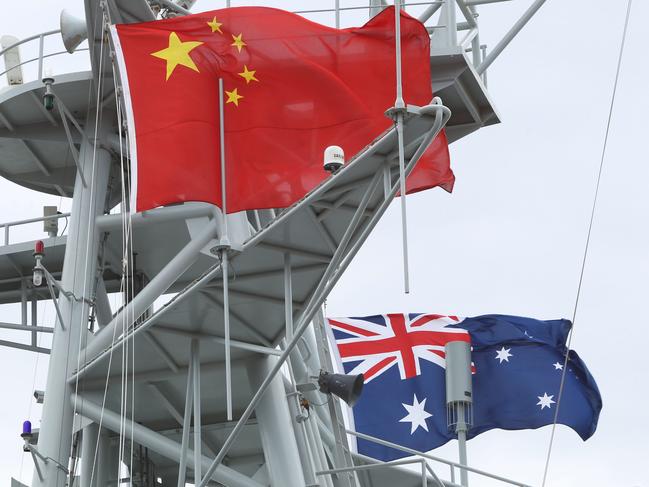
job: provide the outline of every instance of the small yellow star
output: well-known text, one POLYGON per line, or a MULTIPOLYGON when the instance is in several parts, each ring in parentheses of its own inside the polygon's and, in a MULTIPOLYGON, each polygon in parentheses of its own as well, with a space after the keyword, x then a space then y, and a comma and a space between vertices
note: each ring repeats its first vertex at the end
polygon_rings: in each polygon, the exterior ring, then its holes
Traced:
POLYGON ((242 77, 246 80, 246 84, 249 84, 250 81, 259 81, 255 76, 256 70, 249 70, 245 64, 244 67, 244 71, 240 73, 237 74, 242 77))
POLYGON ((212 33, 217 32, 221 33, 222 35, 221 27, 223 24, 218 22, 215 16, 212 21, 206 23, 211 29, 212 33))
POLYGON ((189 54, 189 52, 204 43, 195 41, 182 42, 176 33, 172 32, 169 36, 169 44, 167 48, 150 54, 166 61, 166 80, 168 80, 175 69, 179 65, 187 67, 199 73, 199 70, 189 54))
POLYGON ((237 36, 236 36, 232 34, 233 42, 231 45, 236 47, 240 53, 242 49, 246 44, 242 39, 242 35, 241 33, 237 36))
POLYGON ((226 102, 226 104, 228 103, 232 103, 236 106, 240 105, 239 104, 239 100, 245 97, 242 97, 244 96, 238 94, 238 89, 236 88, 231 91, 225 91, 226 94, 228 98, 226 102))

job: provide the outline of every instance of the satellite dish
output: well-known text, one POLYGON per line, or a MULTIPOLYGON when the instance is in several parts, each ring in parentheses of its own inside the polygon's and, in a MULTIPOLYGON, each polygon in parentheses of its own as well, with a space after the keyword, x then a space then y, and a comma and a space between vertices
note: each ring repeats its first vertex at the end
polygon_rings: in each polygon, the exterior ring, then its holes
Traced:
POLYGON ((364 383, 364 378, 363 374, 355 375, 350 375, 329 373, 325 371, 321 371, 318 379, 318 383, 320 392, 328 394, 332 394, 340 398, 352 408, 361 396, 364 383))
POLYGON ((78 46, 85 40, 87 39, 87 28, 85 20, 75 17, 66 10, 62 10, 60 16, 60 27, 63 43, 66 49, 69 53, 73 53, 78 46))

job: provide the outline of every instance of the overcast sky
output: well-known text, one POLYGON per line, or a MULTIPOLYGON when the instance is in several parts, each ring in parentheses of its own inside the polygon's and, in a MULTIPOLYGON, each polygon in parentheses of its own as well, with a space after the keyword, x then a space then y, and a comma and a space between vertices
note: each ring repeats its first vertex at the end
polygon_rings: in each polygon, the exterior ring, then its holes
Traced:
MULTIPOLYGON (((411 295, 403 295, 398 206, 391 208, 327 301, 327 313, 337 316, 421 311, 468 316, 490 313, 507 313, 544 319, 568 318, 572 315, 626 7, 626 1, 580 0, 550 0, 488 71, 490 92, 503 121, 451 145, 452 164, 458 180, 452 196, 438 189, 408 197, 412 285, 411 295)), ((548 485, 554 487, 591 486, 649 487, 645 461, 649 458, 646 378, 645 345, 649 338, 645 308, 649 291, 649 161, 647 145, 649 101, 646 91, 646 51, 642 25, 649 12, 648 3, 636 0, 633 8, 579 308, 572 343, 598 381, 604 404, 597 433, 585 443, 569 428, 558 426, 548 485)), ((10 349, 0 350, 1 384, 5 398, 0 404, 0 485, 8 485, 10 476, 31 480, 31 459, 21 451, 20 422, 29 417, 37 426, 40 413, 31 396, 33 389, 44 388, 47 357, 10 349)), ((469 443, 470 465, 539 486, 551 429, 547 427, 532 431, 484 433, 469 443)), ((81 0, 24 0, 5 7, 0 19, 0 34, 13 34, 20 38, 57 28, 61 8, 83 15, 81 0)), ((69 200, 44 196, 0 179, 0 222, 39 216, 45 203, 69 209, 69 200)), ((480 7, 481 41, 491 47, 532 1, 516 0, 480 7)), ((240 0, 232 5, 266 4, 290 9, 330 7, 334 1, 281 1, 252 2, 240 0)), ((82 55, 51 62, 55 74, 84 61, 82 55)), ((198 0, 195 12, 223 7, 224 1, 198 0)), ((361 24, 365 19, 358 13, 344 13, 343 26, 361 24)), ((16 307, 4 307, 0 321, 18 322, 16 307)), ((454 460, 457 455, 454 442, 434 452, 454 460)), ((36 226, 14 237, 41 235, 36 226)), ((312 19, 331 24, 334 17, 322 15, 312 19)), ((41 303, 42 316, 48 316, 47 304, 41 303)), ((472 485, 496 485, 473 479, 472 485)), ((359 0, 340 3, 359 5, 366 2, 359 0)), ((423 7, 411 7, 415 15, 423 7)))

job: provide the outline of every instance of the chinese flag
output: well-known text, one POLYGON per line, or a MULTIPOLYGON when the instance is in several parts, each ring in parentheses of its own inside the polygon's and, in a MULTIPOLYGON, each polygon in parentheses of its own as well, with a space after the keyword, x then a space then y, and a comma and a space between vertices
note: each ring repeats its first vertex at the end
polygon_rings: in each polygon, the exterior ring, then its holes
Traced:
MULTIPOLYGON (((227 200, 227 211, 289 207, 329 175, 322 169, 323 152, 327 146, 340 145, 349 159, 393 124, 383 113, 395 103, 395 77, 394 8, 387 9, 360 28, 334 29, 282 10, 258 7, 237 7, 153 22, 115 26, 113 36, 127 105, 136 210, 141 211, 168 204, 187 201, 203 201, 221 206, 221 195, 218 79, 223 78, 227 200)), ((426 105, 432 100, 428 33, 422 24, 404 13, 401 20, 404 98, 407 104, 426 105)), ((433 143, 408 180, 410 193, 438 185, 450 190, 454 181, 444 133, 433 143)))

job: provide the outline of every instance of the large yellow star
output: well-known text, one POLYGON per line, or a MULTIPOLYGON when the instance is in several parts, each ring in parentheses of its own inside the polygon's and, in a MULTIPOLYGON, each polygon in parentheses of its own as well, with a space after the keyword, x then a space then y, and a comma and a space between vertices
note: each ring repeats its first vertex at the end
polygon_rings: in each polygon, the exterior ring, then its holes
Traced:
POLYGON ((237 74, 242 77, 246 80, 246 84, 249 84, 250 81, 259 81, 255 76, 256 70, 249 70, 245 64, 244 67, 244 71, 240 73, 237 74))
POLYGON ((221 27, 223 24, 218 22, 215 16, 212 21, 206 23, 211 29, 212 33, 217 32, 218 32, 222 34, 221 27))
POLYGON ((240 53, 243 47, 247 45, 246 44, 242 39, 242 35, 241 33, 237 36, 233 35, 232 33, 233 42, 231 45, 236 47, 240 53))
POLYGON ((189 54, 189 52, 203 43, 195 41, 182 42, 176 33, 172 32, 169 36, 169 44, 167 48, 150 54, 161 59, 166 60, 166 80, 168 80, 175 69, 179 65, 187 67, 199 73, 199 70, 189 54))
POLYGON ((226 104, 228 103, 232 103, 236 106, 240 105, 239 104, 239 100, 243 98, 243 96, 238 94, 238 90, 239 89, 235 88, 231 91, 225 91, 226 94, 228 98, 226 102, 226 104))

